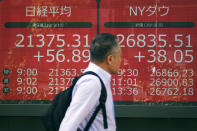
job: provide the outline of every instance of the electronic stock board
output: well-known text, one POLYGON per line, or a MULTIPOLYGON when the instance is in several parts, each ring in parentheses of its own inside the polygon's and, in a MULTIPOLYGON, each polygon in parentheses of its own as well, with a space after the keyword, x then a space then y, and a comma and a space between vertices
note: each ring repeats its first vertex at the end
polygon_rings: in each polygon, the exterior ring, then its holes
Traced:
POLYGON ((1 72, 0 79, 0 104, 47 104, 53 99, 54 95, 70 86, 74 77, 80 75, 88 65, 90 58, 89 46, 93 37, 100 33, 111 33, 117 36, 123 53, 121 67, 116 75, 112 76, 111 83, 111 88, 114 100, 116 104, 125 104, 129 105, 142 104, 158 104, 176 105, 183 104, 195 106, 197 101, 197 59, 196 61, 197 54, 195 50, 197 47, 197 29, 196 25, 197 21, 197 0, 102 0, 4 0, 0 0, 0 68, 1 72))

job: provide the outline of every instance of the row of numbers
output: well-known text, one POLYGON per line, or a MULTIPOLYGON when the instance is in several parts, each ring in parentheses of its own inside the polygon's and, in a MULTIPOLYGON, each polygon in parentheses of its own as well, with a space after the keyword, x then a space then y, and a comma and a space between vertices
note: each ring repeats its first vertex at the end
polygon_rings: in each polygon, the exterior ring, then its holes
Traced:
MULTIPOLYGON (((177 88, 166 88, 162 87, 164 88, 150 88, 149 93, 150 96, 190 96, 194 95, 194 89, 192 88, 185 88, 181 89, 177 88)), ((130 95, 136 96, 140 93, 139 92, 138 88, 126 87, 122 88, 124 87, 119 87, 115 88, 116 87, 112 88, 112 91, 113 95, 124 96, 132 96, 130 95)))
POLYGON ((161 79, 159 78, 156 79, 154 78, 149 79, 151 80, 150 86, 158 86, 156 87, 160 86, 164 86, 167 87, 165 86, 169 87, 173 86, 178 87, 186 87, 190 86, 188 87, 194 86, 194 80, 192 79, 180 79, 182 80, 178 79, 164 78, 161 79))
POLYGON ((57 94, 62 91, 66 90, 68 87, 62 86, 57 86, 53 87, 55 86, 51 86, 50 85, 48 94, 50 95, 57 94))
POLYGON ((162 87, 164 88, 150 88, 150 95, 153 96, 157 95, 158 96, 168 95, 169 96, 190 96, 194 95, 194 89, 192 88, 185 88, 181 89, 177 88, 166 88, 162 87))
POLYGON ((49 85, 52 86, 54 85, 59 86, 59 85, 62 86, 67 85, 71 85, 74 78, 49 78, 49 85))
POLYGON ((180 77, 178 76, 187 77, 193 77, 194 75, 194 70, 192 69, 184 69, 180 70, 176 69, 164 69, 166 68, 162 69, 157 69, 153 68, 152 71, 153 72, 149 75, 152 77, 180 77))
MULTIPOLYGON (((193 54, 193 50, 184 50, 186 51, 179 50, 175 50, 173 53, 173 58, 174 62, 178 63, 182 63, 182 62, 186 63, 190 63, 194 61, 193 60, 194 58, 192 52, 193 54)), ((153 63, 157 61, 160 63, 168 62, 166 61, 168 60, 166 56, 167 55, 167 51, 165 50, 158 50, 160 51, 152 50, 148 50, 148 53, 152 54, 150 55, 151 59, 146 62, 151 63, 153 63)), ((173 60, 169 60, 170 63, 173 60)))
POLYGON ((117 79, 113 78, 115 79, 112 79, 112 86, 117 86, 115 85, 122 86, 127 86, 125 85, 130 86, 136 86, 137 84, 137 79, 136 78, 132 79, 133 78, 121 79, 122 78, 117 79))
POLYGON ((132 76, 137 77, 139 74, 139 70, 135 68, 133 69, 119 69, 118 72, 117 76, 132 76))
MULTIPOLYGON (((157 34, 159 35, 151 34, 146 34, 148 35, 142 34, 137 34, 139 35, 131 34, 127 36, 126 36, 122 34, 117 34, 117 36, 119 39, 121 47, 141 47, 139 48, 147 47, 151 48, 156 47, 164 48, 165 47, 174 47, 178 48, 183 47, 187 47, 191 48, 192 47, 191 42, 191 36, 190 34, 186 35, 180 34, 175 34, 173 43, 169 44, 167 42, 168 35, 166 34, 157 34)), ((42 34, 38 34, 34 35, 30 34, 31 35, 26 36, 23 34, 18 34, 15 36, 19 39, 16 44, 16 47, 45 47, 43 46, 51 47, 52 44, 55 44, 57 48, 58 47, 65 47, 67 44, 67 47, 70 47, 70 44, 73 46, 71 47, 78 47, 82 46, 82 42, 80 42, 85 40, 83 47, 89 47, 88 34, 82 36, 78 34, 73 34, 72 36, 74 40, 74 41, 72 44, 66 43, 65 40, 65 34, 45 34, 47 35, 42 34), (27 41, 29 42, 24 42, 27 41)))
POLYGON ((29 68, 25 69, 21 68, 17 68, 17 72, 18 76, 27 76, 28 77, 33 76, 37 76, 38 75, 38 71, 37 68, 29 68))
POLYGON ((55 76, 56 77, 60 76, 63 77, 61 76, 72 77, 79 76, 82 72, 83 74, 84 69, 78 69, 80 70, 74 69, 70 69, 72 68, 67 69, 63 69, 59 68, 61 69, 56 68, 54 69, 55 68, 50 68, 49 71, 49 76, 51 77, 55 76), (79 75, 78 73, 79 71, 79 75))
POLYGON ((140 62, 143 60, 141 59, 147 58, 147 62, 149 63, 153 63, 157 62, 162 63, 168 62, 169 63, 175 62, 176 63, 192 63, 194 60, 194 55, 193 57, 194 53, 193 54, 194 50, 177 50, 168 52, 165 50, 147 50, 146 55, 141 53, 140 50, 137 55, 133 56, 134 58, 138 59, 138 62, 140 62))
POLYGON ((38 86, 37 88, 38 82, 38 78, 36 77, 40 74, 38 74, 38 69, 36 68, 17 68, 17 74, 18 78, 16 79, 17 85, 17 86, 16 90, 18 95, 37 95, 38 91, 38 86))
POLYGON ((122 88, 124 87, 115 87, 113 88, 112 89, 112 94, 115 95, 122 96, 126 96, 124 95, 129 96, 134 95, 135 96, 139 94, 138 88, 126 87, 122 88))
POLYGON ((82 46, 82 42, 80 42, 85 40, 83 47, 89 47, 88 40, 88 36, 87 34, 83 36, 82 36, 78 34, 74 34, 72 35, 72 39, 74 39, 74 42, 71 44, 65 42, 65 34, 45 34, 47 35, 41 34, 37 34, 35 35, 31 34, 27 36, 26 36, 23 34, 17 34, 16 37, 18 38, 16 43, 16 47, 40 47, 38 48, 45 47, 50 47, 55 44, 55 46, 61 48, 66 46, 68 47, 72 46, 73 47, 78 47, 82 46))
POLYGON ((168 44, 167 41, 167 37, 169 40, 169 36, 166 34, 146 34, 148 35, 142 34, 137 34, 139 35, 134 34, 130 34, 127 36, 126 36, 122 34, 117 34, 117 36, 119 39, 121 47, 138 47, 140 48, 147 47, 151 48, 156 47, 162 48, 167 47, 173 47, 178 48, 183 47, 187 47, 191 48, 192 47, 191 42, 191 36, 190 34, 186 35, 180 34, 175 34, 173 40, 173 42, 168 44))
POLYGON ((32 56, 37 59, 38 62, 42 61, 40 60, 44 58, 46 59, 46 62, 50 63, 55 62, 59 62, 61 63, 66 61, 67 62, 75 62, 73 63, 82 62, 89 62, 90 60, 90 51, 85 49, 86 50, 82 50, 82 51, 78 49, 76 49, 72 51, 72 55, 70 59, 65 55, 65 53, 64 49, 57 50, 53 49, 47 49, 46 52, 44 52, 38 51, 36 55, 32 56))
POLYGON ((17 78, 17 84, 20 85, 37 85, 37 78, 33 77, 31 78, 17 78))
POLYGON ((36 95, 38 92, 38 88, 35 86, 31 87, 33 86, 23 87, 19 86, 15 89, 17 90, 17 94, 20 95, 20 94, 25 95, 36 95))

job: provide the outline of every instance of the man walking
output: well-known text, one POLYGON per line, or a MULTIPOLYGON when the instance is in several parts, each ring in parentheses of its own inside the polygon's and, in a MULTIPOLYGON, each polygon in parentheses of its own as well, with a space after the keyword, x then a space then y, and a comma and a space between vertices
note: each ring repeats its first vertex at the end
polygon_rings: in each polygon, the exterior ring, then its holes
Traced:
MULTIPOLYGON (((104 130, 103 121, 103 115, 101 110, 100 110, 88 131, 116 131, 116 124, 115 120, 113 100, 110 85, 111 78, 111 74, 116 74, 120 66, 121 60, 121 56, 122 52, 116 36, 111 34, 105 33, 96 36, 92 41, 90 47, 90 57, 91 61, 88 67, 84 72, 91 71, 95 72, 103 81, 106 88, 107 95, 106 104, 105 102, 106 109, 108 128, 104 130)), ((79 79, 75 86, 73 90, 71 103, 62 121, 60 126, 59 131, 72 131, 83 130, 86 126, 87 123, 91 117, 96 108, 99 104, 99 98, 101 94, 101 83, 98 77, 93 75, 85 75, 79 79)))

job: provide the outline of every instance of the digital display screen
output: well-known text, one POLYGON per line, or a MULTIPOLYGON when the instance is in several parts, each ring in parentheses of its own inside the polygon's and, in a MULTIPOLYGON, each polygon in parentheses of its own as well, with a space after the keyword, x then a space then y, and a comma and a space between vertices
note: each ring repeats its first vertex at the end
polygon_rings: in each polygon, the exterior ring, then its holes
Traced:
POLYGON ((122 63, 117 75, 112 76, 111 83, 111 88, 114 101, 137 102, 166 102, 170 101, 175 102, 197 102, 197 69, 196 62, 197 54, 195 50, 197 47, 197 29, 196 25, 197 21, 197 0, 151 0, 147 1, 141 0, 82 0, 79 1, 73 0, 35 0, 1 0, 0 3, 0 67, 1 72, 0 79, 0 104, 4 101, 26 101, 35 100, 44 101, 52 100, 54 95, 70 86, 74 77, 80 75, 88 65, 90 58, 89 46, 92 39, 98 33, 111 33, 117 36, 122 50, 122 63))

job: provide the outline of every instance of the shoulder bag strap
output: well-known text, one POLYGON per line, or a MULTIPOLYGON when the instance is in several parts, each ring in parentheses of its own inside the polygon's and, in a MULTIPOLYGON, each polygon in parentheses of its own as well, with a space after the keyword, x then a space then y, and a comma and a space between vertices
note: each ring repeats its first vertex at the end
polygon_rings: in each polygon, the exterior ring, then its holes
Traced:
POLYGON ((96 108, 96 109, 88 122, 84 130, 84 131, 88 131, 94 120, 100 110, 101 109, 102 109, 103 117, 104 129, 107 129, 108 127, 107 119, 106 110, 105 103, 107 98, 107 94, 105 86, 102 80, 96 73, 91 71, 88 71, 84 73, 83 72, 82 76, 85 75, 90 74, 94 75, 98 77, 101 83, 102 88, 101 90, 101 94, 99 100, 100 103, 99 104, 96 108))

